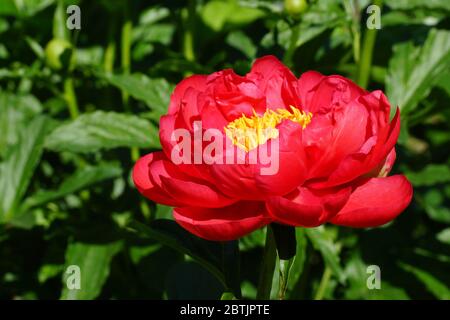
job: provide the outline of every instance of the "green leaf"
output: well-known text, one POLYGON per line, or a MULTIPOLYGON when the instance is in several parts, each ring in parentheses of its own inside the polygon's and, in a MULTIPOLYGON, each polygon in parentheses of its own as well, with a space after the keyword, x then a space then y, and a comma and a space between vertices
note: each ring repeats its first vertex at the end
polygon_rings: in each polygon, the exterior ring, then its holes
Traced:
POLYGON ((345 274, 340 264, 339 249, 333 241, 328 235, 323 227, 322 228, 318 227, 319 228, 309 228, 305 229, 306 234, 310 240, 312 244, 315 249, 320 251, 326 265, 331 269, 333 273, 337 278, 340 283, 345 283, 345 274))
POLYGON ((428 165, 422 170, 418 172, 407 172, 406 175, 411 182, 415 186, 431 186, 436 184, 450 182, 450 169, 447 165, 443 165, 431 164, 428 165))
POLYGON ((81 169, 76 172, 71 176, 65 179, 59 188, 55 190, 42 190, 26 199, 26 200, 21 211, 25 211, 32 207, 39 206, 48 202, 56 200, 65 196, 84 189, 94 184, 102 181, 120 176, 122 174, 122 170, 119 166, 110 164, 102 164, 95 167, 88 166, 81 169))
POLYGON ((171 11, 167 8, 161 7, 151 7, 146 9, 140 14, 139 19, 139 24, 152 24, 156 22, 169 16, 171 11))
POLYGON ((429 9, 438 10, 442 9, 445 10, 450 11, 450 2, 446 0, 398 0, 394 1, 391 1, 386 4, 393 9, 402 10, 412 10, 420 8, 425 8, 429 9))
POLYGON ((406 300, 410 298, 407 294, 404 288, 395 286, 384 280, 383 273, 381 275, 381 290, 373 289, 369 289, 367 285, 367 280, 370 275, 367 271, 367 268, 370 264, 365 263, 362 259, 358 248, 355 248, 348 259, 344 270, 348 284, 345 290, 345 299, 354 300, 358 299, 369 300, 406 300))
POLYGON ((63 287, 61 299, 66 300, 84 300, 96 298, 101 292, 103 285, 108 277, 110 270, 110 264, 113 257, 121 250, 123 243, 119 241, 103 244, 95 244, 76 242, 69 244, 66 253, 65 271, 63 278, 63 287), (80 270, 80 289, 70 289, 67 284, 70 280, 71 274, 66 274, 68 266, 78 266, 80 270))
POLYGON ((437 82, 437 86, 445 91, 448 96, 450 96, 450 72, 448 71, 446 72, 444 72, 440 77, 439 81, 437 82))
POLYGON ((242 26, 251 23, 265 15, 264 11, 255 8, 240 6, 236 0, 214 0, 205 4, 202 9, 201 16, 205 24, 215 31, 220 31, 228 25, 233 26, 242 26))
POLYGON ((13 147, 9 148, 4 161, 0 165, 0 199, 2 199, 0 206, 0 222, 6 222, 13 218, 16 213, 17 206, 18 206, 27 189, 35 169, 40 159, 43 149, 44 139, 47 133, 47 118, 43 117, 37 117, 25 128, 21 131, 18 143, 13 147))
POLYGON ((42 106, 38 100, 32 95, 15 94, 0 91, 0 126, 1 130, 0 139, 0 156, 4 156, 8 146, 17 145, 20 131, 38 114, 42 111, 42 106))
POLYGON ((228 44, 233 47, 240 51, 244 54, 250 59, 254 59, 256 55, 257 51, 256 47, 252 42, 251 38, 249 37, 244 33, 240 31, 230 32, 226 39, 227 44, 228 44))
POLYGON ((233 293, 229 292, 224 292, 221 297, 220 300, 237 300, 235 296, 234 297, 233 293))
POLYGON ((104 79, 121 90, 126 92, 134 98, 143 102, 151 109, 154 114, 153 119, 157 120, 163 114, 167 112, 170 101, 170 96, 174 87, 164 79, 157 78, 153 79, 139 73, 135 73, 130 75, 124 74, 119 75, 107 74, 103 75, 104 79))
POLYGON ((39 270, 38 275, 38 280, 40 284, 44 283, 48 280, 55 277, 63 272, 64 268, 64 266, 60 264, 43 264, 39 270))
POLYGON ((134 42, 141 42, 160 43, 164 45, 169 45, 172 39, 175 28, 172 24, 156 24, 154 25, 147 25, 139 26, 133 29, 133 33, 132 37, 134 42))
POLYGON ((60 126, 53 130, 46 140, 45 145, 48 149, 56 151, 87 152, 92 152, 104 149, 110 149, 120 147, 159 148, 159 141, 157 129, 148 121, 135 115, 124 114, 113 112, 96 111, 96 112, 82 115, 76 119, 60 126))
POLYGON ((415 47, 410 42, 401 44, 394 47, 394 53, 389 62, 389 67, 386 82, 386 87, 387 93, 394 111, 398 105, 404 115, 414 110, 422 99, 426 98, 432 88, 437 82, 442 74, 450 65, 450 31, 431 29, 425 42, 420 49, 415 47))
POLYGON ((0 3, 0 15, 9 15, 21 17, 28 17, 33 15, 49 6, 55 2, 55 0, 27 0, 23 1, 17 0, 2 0, 0 3))
POLYGON ((447 228, 439 232, 436 236, 437 239, 443 243, 448 244, 450 245, 450 228, 447 228))
POLYGON ((450 210, 444 203, 444 196, 440 190, 436 188, 431 188, 426 191, 425 195, 423 196, 423 200, 419 195, 419 202, 421 202, 426 211, 427 215, 432 219, 436 221, 446 223, 450 223, 450 210))
POLYGON ((290 293, 294 294, 293 290, 297 285, 303 272, 306 259, 306 253, 307 243, 306 232, 304 228, 296 228, 296 240, 297 242, 296 255, 292 266, 290 272, 288 284, 288 294, 291 298, 290 293))
POLYGON ((406 271, 412 273, 417 279, 423 283, 428 290, 430 292, 437 298, 446 300, 450 299, 450 289, 443 283, 438 279, 433 276, 433 275, 426 271, 410 265, 399 261, 399 266, 406 271))
MULTIPOLYGON (((334 28, 340 25, 346 25, 346 20, 348 16, 339 3, 335 1, 317 1, 311 5, 307 11, 303 14, 301 20, 294 26, 292 26, 282 19, 278 23, 278 41, 286 50, 290 47, 292 40, 292 33, 295 28, 299 28, 298 36, 295 41, 295 48, 299 47, 318 36, 328 29, 334 28)), ((266 37, 273 37, 273 33, 269 33, 266 37)), ((267 42, 267 39, 262 40, 267 42)))
POLYGON ((164 219, 154 220, 149 226, 147 226, 136 221, 131 222, 129 226, 129 230, 135 232, 144 237, 148 237, 160 242, 169 247, 181 253, 186 254, 199 263, 215 276, 226 288, 231 288, 227 285, 223 270, 223 246, 218 242, 213 242, 201 239, 191 234, 182 228, 174 221, 164 219))

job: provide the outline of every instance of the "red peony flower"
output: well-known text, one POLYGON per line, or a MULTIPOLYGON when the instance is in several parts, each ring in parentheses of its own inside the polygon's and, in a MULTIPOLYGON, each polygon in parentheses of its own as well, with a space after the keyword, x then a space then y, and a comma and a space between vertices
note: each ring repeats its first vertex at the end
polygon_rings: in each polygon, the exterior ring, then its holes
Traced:
POLYGON ((211 240, 229 240, 238 238, 273 221, 293 226, 314 227, 328 222, 339 225, 354 227, 375 227, 389 222, 402 212, 410 203, 413 191, 411 185, 403 175, 387 176, 396 158, 394 146, 399 135, 400 121, 398 108, 393 120, 389 121, 390 105, 382 91, 367 92, 345 78, 337 75, 325 76, 313 71, 306 72, 298 79, 280 62, 273 56, 267 56, 256 60, 248 74, 242 77, 227 69, 208 75, 194 75, 180 82, 172 95, 168 113, 160 120, 160 138, 163 151, 151 153, 141 158, 134 167, 133 179, 138 190, 146 197, 156 202, 176 207, 173 212, 175 220, 183 227, 197 236, 211 240))

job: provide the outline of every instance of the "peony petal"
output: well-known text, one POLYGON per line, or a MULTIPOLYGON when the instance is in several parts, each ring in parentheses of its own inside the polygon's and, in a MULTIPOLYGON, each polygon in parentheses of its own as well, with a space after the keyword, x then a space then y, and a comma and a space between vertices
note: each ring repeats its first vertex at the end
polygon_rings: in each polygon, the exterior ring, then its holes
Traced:
POLYGON ((256 110, 264 113, 265 108, 271 109, 287 108, 291 105, 298 106, 300 102, 296 93, 297 84, 297 80, 294 74, 280 61, 275 56, 269 55, 255 60, 250 71, 246 76, 246 78, 252 80, 262 92, 265 98, 264 110, 256 110))
POLYGON ((195 179, 187 175, 171 162, 166 157, 162 152, 156 152, 140 158, 133 171, 133 178, 139 191, 147 197, 154 201, 173 206, 189 206, 216 207, 221 207, 235 202, 236 200, 231 199, 216 191, 208 182, 195 179))
POLYGON ((214 164, 210 166, 210 173, 212 178, 216 183, 217 188, 230 197, 248 200, 264 200, 267 196, 283 195, 293 190, 305 180, 307 173, 305 165, 305 156, 301 141, 302 129, 300 125, 290 121, 284 121, 278 126, 279 132, 279 137, 270 139, 265 143, 250 151, 248 153, 231 144, 231 142, 223 142, 227 148, 223 155, 224 157, 223 164, 214 164), (236 155, 232 164, 227 164, 226 155, 236 155))
POLYGON ((132 178, 135 185, 139 192, 146 197, 156 202, 168 205, 175 206, 182 205, 178 201, 174 199, 171 195, 166 192, 157 184, 151 179, 150 172, 150 167, 153 162, 162 157, 162 152, 154 152, 146 155, 140 158, 136 163, 133 169, 132 174, 132 178))
POLYGON ((382 164, 392 150, 398 138, 400 127, 400 117, 398 107, 397 111, 390 124, 378 130, 378 135, 368 139, 358 152, 348 154, 336 167, 334 171, 323 181, 311 182, 309 185, 315 188, 326 188, 346 183, 358 177, 369 173, 374 170, 382 164), (366 148, 367 142, 370 142, 370 148, 366 148))
POLYGON ((185 205, 194 206, 199 206, 207 208, 215 208, 225 206, 236 202, 237 200, 229 198, 214 189, 215 188, 206 183, 195 182, 161 176, 162 185, 167 192, 176 196, 177 201, 185 205))
POLYGON ((310 178, 315 178, 328 176, 334 172, 342 160, 349 154, 357 152, 365 142, 366 136, 366 129, 368 113, 365 107, 354 101, 341 111, 335 111, 332 119, 335 124, 330 127, 328 123, 325 127, 330 128, 330 132, 326 135, 317 135, 317 131, 314 116, 310 125, 305 129, 303 142, 307 145, 310 145, 307 152, 310 170, 309 169, 310 178))
POLYGON ((311 105, 311 101, 315 93, 316 88, 325 76, 315 71, 310 71, 303 73, 300 77, 298 81, 297 90, 301 105, 302 109, 308 111, 312 111, 309 106, 311 105))
POLYGON ((334 224, 353 227, 374 227, 382 225, 396 218, 409 204, 412 198, 413 190, 409 181, 402 175, 395 175, 384 178, 372 178, 368 180, 363 184, 355 189, 351 195, 347 203, 343 208, 331 221, 334 224))
POLYGON ((192 88, 199 92, 203 92, 206 88, 206 84, 207 76, 205 75, 193 75, 184 79, 175 87, 174 91, 171 96, 169 105, 168 114, 173 114, 179 111, 183 99, 187 90, 192 88))
POLYGON ((313 227, 323 224, 340 211, 347 201, 351 193, 351 187, 326 189, 322 190, 317 190, 300 187, 296 191, 284 197, 273 197, 269 199, 266 204, 269 213, 275 221, 294 226, 313 227))
POLYGON ((272 222, 272 220, 267 214, 263 202, 242 201, 226 207, 213 209, 189 207, 179 208, 175 208, 173 212, 174 217, 177 223, 190 232, 204 239, 216 241, 224 241, 233 240, 241 237, 272 222))

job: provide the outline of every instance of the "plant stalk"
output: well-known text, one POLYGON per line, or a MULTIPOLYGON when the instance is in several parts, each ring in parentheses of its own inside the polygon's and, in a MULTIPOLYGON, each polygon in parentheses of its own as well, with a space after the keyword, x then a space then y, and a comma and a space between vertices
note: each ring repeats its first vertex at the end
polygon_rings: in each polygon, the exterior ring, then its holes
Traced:
POLYGON ((293 26, 288 48, 286 52, 285 53, 283 61, 288 67, 292 67, 293 63, 293 56, 295 51, 297 47, 297 41, 299 37, 300 33, 300 23, 301 22, 297 21, 295 26, 293 26))
MULTIPOLYGON (((378 30, 374 28, 375 29, 367 29, 364 34, 364 38, 361 53, 359 58, 358 65, 357 83, 363 88, 367 88, 369 81, 372 63, 374 44, 375 46, 376 37, 378 30)), ((381 7, 383 2, 382 0, 375 0, 374 4, 381 7)))
POLYGON ((274 235, 271 227, 268 224, 267 229, 265 245, 261 267, 259 281, 256 298, 262 300, 266 300, 270 299, 274 270, 275 270, 277 253, 276 252, 276 245, 274 235))
POLYGON ((73 80, 69 75, 64 81, 64 97, 67 103, 70 115, 72 119, 76 119, 77 118, 79 114, 79 110, 76 96, 74 87, 73 80))
MULTIPOLYGON (((122 72, 129 75, 131 67, 131 60, 130 56, 131 46, 132 21, 130 14, 130 10, 126 1, 124 4, 124 21, 122 26, 121 35, 121 62, 122 72)), ((129 97, 128 92, 122 91, 122 100, 126 110, 128 110, 128 101, 129 97)))

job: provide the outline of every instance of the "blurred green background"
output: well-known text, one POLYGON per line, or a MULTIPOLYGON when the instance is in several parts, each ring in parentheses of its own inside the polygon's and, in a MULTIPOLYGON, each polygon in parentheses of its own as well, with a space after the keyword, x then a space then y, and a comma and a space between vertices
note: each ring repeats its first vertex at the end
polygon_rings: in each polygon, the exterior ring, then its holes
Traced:
MULTIPOLYGON (((150 203, 138 194, 130 179, 131 168, 139 155, 159 149, 158 120, 166 111, 172 89, 182 78, 193 73, 209 73, 229 67, 242 74, 248 71, 254 58, 272 53, 284 61, 297 76, 308 70, 345 75, 367 89, 384 89, 393 106, 401 107, 402 128, 394 171, 405 173, 414 185, 414 201, 400 217, 385 227, 368 230, 357 230, 329 225, 314 229, 297 229, 297 257, 291 270, 286 299, 450 299, 450 178, 449 159, 450 137, 450 2, 446 0, 375 1, 382 9, 380 30, 366 28, 366 21, 376 13, 366 11, 371 1, 359 0, 282 1, 194 0, 187 1, 53 0, 0 0, 0 299, 132 299, 220 298, 225 291, 250 299, 255 297, 265 231, 260 230, 238 241, 226 243, 212 243, 192 237, 171 221, 170 208, 150 203), (68 30, 66 8, 73 3, 81 8, 81 30, 68 30), (81 290, 68 290, 66 267, 77 264, 81 269, 81 290), (381 267, 381 290, 369 290, 366 285, 368 265, 381 267)), ((277 297, 278 272, 275 271, 273 297, 277 297)))

